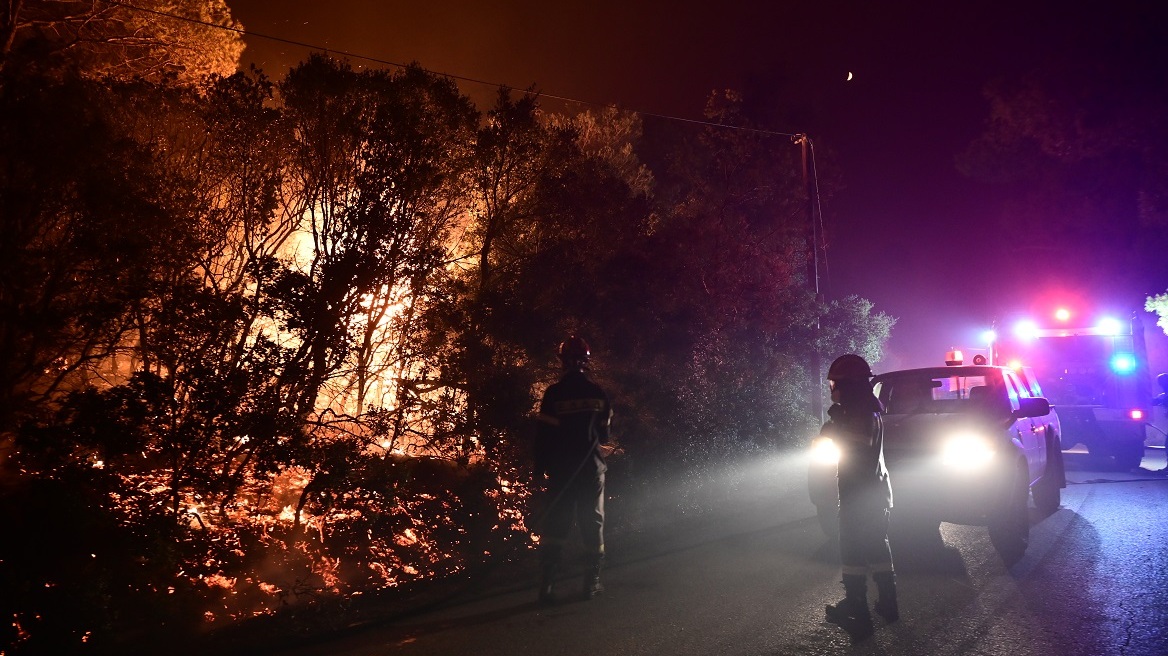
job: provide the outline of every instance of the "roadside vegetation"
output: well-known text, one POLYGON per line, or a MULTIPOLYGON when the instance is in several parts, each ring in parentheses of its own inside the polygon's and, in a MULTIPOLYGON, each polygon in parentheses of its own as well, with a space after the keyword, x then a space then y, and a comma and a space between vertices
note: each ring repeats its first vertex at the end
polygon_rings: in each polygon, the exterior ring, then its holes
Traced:
MULTIPOLYGON (((25 2, 8 19, 13 33, 0 76, 0 421, 0 515, 7 537, 0 548, 1 639, 15 653, 114 649, 122 641, 219 628, 259 616, 301 612, 340 600, 475 576, 488 562, 524 558, 531 543, 532 489, 529 447, 536 398, 556 375, 555 344, 571 331, 594 346, 597 378, 612 391, 628 489, 646 488, 681 471, 699 481, 726 459, 803 444, 816 426, 808 407, 811 353, 858 352, 875 361, 894 321, 861 298, 817 300, 806 278, 806 202, 797 147, 773 136, 718 127, 643 125, 638 116, 607 108, 566 117, 541 111, 538 94, 500 89, 494 106, 478 109, 450 80, 420 69, 356 70, 344 61, 313 55, 277 82, 256 71, 234 73, 239 40, 176 31, 115 6, 92 5, 101 33, 72 33, 67 17, 45 14, 61 3, 25 2), (150 53, 128 52, 127 20, 136 36, 154 31, 150 53)), ((706 118, 721 126, 751 126, 739 98, 712 95, 706 118)), ((208 16, 229 25, 225 10, 208 16)))

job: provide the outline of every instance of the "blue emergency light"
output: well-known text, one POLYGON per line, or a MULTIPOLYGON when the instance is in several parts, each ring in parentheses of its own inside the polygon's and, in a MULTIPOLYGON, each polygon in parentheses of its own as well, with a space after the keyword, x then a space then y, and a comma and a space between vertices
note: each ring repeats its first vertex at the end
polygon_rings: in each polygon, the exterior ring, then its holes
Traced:
POLYGON ((1110 362, 1110 366, 1115 373, 1123 375, 1133 373, 1138 365, 1133 354, 1127 353, 1120 353, 1113 356, 1110 362))

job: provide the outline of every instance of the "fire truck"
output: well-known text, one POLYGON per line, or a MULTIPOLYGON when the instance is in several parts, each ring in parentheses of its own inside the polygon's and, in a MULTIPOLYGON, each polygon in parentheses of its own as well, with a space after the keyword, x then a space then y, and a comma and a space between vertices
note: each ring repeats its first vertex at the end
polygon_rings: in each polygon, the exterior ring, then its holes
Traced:
POLYGON ((1081 443, 1092 456, 1113 459, 1117 468, 1128 470, 1139 467, 1145 451, 1146 425, 1151 419, 1152 388, 1142 322, 1135 312, 1126 321, 1110 316, 1078 318, 1071 309, 1057 308, 1044 317, 1015 317, 996 327, 990 344, 989 357, 992 364, 1008 366, 1018 371, 1033 371, 1042 386, 1041 391, 1056 410, 1061 424, 1062 447, 1065 451, 1081 443))

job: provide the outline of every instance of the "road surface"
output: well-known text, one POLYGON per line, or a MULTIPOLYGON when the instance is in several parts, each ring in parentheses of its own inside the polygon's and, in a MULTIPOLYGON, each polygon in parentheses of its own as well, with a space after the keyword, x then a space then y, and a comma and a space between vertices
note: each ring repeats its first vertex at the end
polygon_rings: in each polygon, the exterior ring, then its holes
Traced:
MULTIPOLYGON (((604 577, 607 592, 591 602, 571 601, 548 608, 536 605, 534 581, 513 581, 490 592, 424 615, 368 622, 282 652, 291 655, 557 655, 640 654, 758 656, 837 654, 1068 656, 1161 656, 1168 653, 1168 520, 1168 479, 1152 474, 1097 471, 1084 454, 1070 453, 1062 509, 1043 518, 1032 509, 1031 545, 1024 559, 1007 569, 991 546, 984 528, 943 524, 934 535, 903 536, 892 544, 899 578, 901 621, 885 627, 877 620, 876 635, 854 644, 847 632, 823 621, 823 606, 842 597, 835 551, 821 533, 805 491, 805 464, 799 456, 773 457, 730 471, 703 485, 690 484, 685 494, 662 494, 658 502, 693 506, 679 521, 653 521, 664 516, 647 503, 635 508, 636 522, 624 517, 625 531, 609 540, 610 562, 604 577)), ((1149 450, 1145 468, 1164 468, 1163 450, 1149 450)), ((560 583, 564 592, 577 590, 578 577, 560 583)))

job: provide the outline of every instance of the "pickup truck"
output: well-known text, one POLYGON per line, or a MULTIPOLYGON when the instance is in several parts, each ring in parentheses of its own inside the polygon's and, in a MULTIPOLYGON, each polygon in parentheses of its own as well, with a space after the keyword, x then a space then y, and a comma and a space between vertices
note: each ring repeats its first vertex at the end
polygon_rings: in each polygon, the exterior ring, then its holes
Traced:
MULTIPOLYGON (((1029 497, 1041 513, 1049 514, 1058 509, 1065 480, 1057 418, 1046 398, 1034 395, 1031 385, 1011 368, 998 366, 958 365, 886 372, 873 378, 873 391, 884 406, 884 454, 892 485, 895 515, 906 513, 918 520, 987 526, 992 544, 1005 561, 1012 563, 1023 556, 1029 540, 1029 497)), ((829 438, 820 436, 813 441, 809 477, 809 492, 823 529, 832 537, 837 529, 838 495, 835 478, 838 453, 829 438)))

